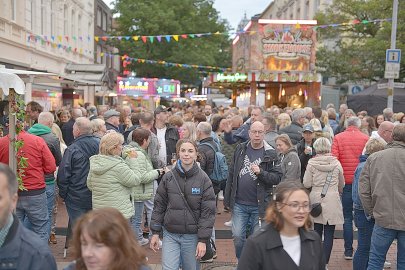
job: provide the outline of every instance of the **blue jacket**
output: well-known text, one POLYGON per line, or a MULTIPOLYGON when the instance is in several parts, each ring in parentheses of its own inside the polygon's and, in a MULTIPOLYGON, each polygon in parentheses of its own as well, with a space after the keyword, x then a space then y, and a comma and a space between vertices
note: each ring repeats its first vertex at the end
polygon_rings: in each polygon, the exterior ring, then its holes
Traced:
POLYGON ((368 155, 361 155, 359 158, 360 162, 357 167, 355 171, 352 186, 352 192, 353 208, 354 208, 358 210, 363 210, 363 207, 360 198, 358 189, 359 187, 359 179, 362 171, 364 167, 366 161, 368 157, 368 155))
POLYGON ((87 177, 89 172, 90 166, 89 158, 94 155, 98 154, 100 139, 92 135, 81 135, 66 149, 61 163, 58 170, 57 181, 59 189, 59 195, 66 201, 77 206, 82 209, 92 210, 92 196, 90 191, 87 186, 87 177))
POLYGON ((2 247, 0 247, 0 269, 17 270, 41 270, 45 269, 50 270, 57 270, 57 266, 54 258, 46 242, 42 240, 34 233, 26 228, 19 222, 18 218, 14 215, 14 220, 7 235, 4 243, 2 247))
POLYGON ((251 124, 250 121, 247 121, 235 131, 227 132, 224 133, 224 137, 225 141, 229 144, 242 143, 247 141, 250 139, 249 136, 249 132, 251 124))

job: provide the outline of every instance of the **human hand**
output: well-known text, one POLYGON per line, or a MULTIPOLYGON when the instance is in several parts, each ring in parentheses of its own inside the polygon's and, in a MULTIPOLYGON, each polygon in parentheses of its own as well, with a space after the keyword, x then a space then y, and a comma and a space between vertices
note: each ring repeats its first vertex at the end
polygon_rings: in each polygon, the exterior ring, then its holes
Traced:
POLYGON ((165 166, 164 168, 163 166, 163 170, 166 174, 167 173, 171 170, 169 168, 165 166))
POLYGON ((229 120, 224 121, 224 123, 223 128, 224 132, 228 133, 232 131, 232 124, 231 120, 227 119, 229 120))
POLYGON ((150 248, 155 252, 157 252, 159 249, 159 236, 158 234, 154 234, 151 239, 150 244, 150 248))
POLYGON ((131 158, 137 158, 138 156, 137 152, 134 150, 132 150, 128 152, 128 157, 131 158))
POLYGON ((255 174, 259 174, 260 172, 260 167, 257 165, 253 164, 252 166, 251 164, 251 169, 255 174))
POLYGON ((196 254, 195 255, 197 260, 201 259, 205 254, 206 252, 206 244, 201 242, 198 242, 196 250, 196 254))

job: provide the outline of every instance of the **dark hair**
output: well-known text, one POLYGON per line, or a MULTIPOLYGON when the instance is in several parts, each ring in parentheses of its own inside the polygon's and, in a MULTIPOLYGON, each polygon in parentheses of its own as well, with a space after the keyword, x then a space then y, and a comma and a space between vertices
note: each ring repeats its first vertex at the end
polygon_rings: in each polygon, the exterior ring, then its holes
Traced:
POLYGON ((313 115, 314 113, 315 118, 319 118, 317 119, 321 118, 322 114, 322 109, 320 107, 316 107, 312 109, 313 115))
POLYGON ((27 105, 27 107, 30 106, 31 110, 32 111, 40 113, 43 111, 43 107, 38 103, 34 101, 30 101, 32 102, 27 103, 26 107, 27 105))
POLYGON ((4 174, 7 180, 7 184, 8 190, 10 195, 13 195, 17 193, 18 191, 18 182, 16 178, 16 176, 9 166, 6 165, 2 163, 0 163, 0 174, 4 174))
MULTIPOLYGON (((272 223, 276 230, 281 231, 284 225, 284 221, 283 217, 281 213, 278 209, 278 204, 283 203, 287 199, 288 199, 291 194, 296 191, 304 191, 309 197, 307 189, 302 184, 299 179, 293 180, 284 181, 277 185, 275 191, 273 190, 274 194, 272 200, 272 201, 266 211, 265 219, 267 223, 272 223)), ((304 224, 304 229, 309 230, 312 224, 309 214, 304 224)))
POLYGON ((141 117, 141 113, 137 112, 139 113, 131 113, 130 117, 132 125, 139 125, 139 121, 141 117))
POLYGON ((198 114, 195 114, 193 118, 193 122, 198 122, 198 123, 202 122, 206 122, 207 120, 206 116, 205 115, 201 113, 196 113, 198 114))
POLYGON ((83 270, 87 269, 82 259, 81 244, 81 237, 84 231, 95 241, 103 244, 111 248, 114 258, 112 264, 108 266, 108 269, 113 270, 130 270, 134 269, 139 270, 141 266, 146 264, 146 257, 143 248, 140 247, 132 229, 129 224, 128 220, 115 208, 101 208, 99 209, 90 211, 78 219, 74 227, 73 234, 73 249, 74 257, 76 260, 76 270, 83 270))
POLYGON ((212 131, 216 132, 218 131, 220 126, 220 122, 224 119, 226 119, 222 116, 218 115, 213 115, 211 120, 212 122, 212 131))
POLYGON ((275 118, 270 115, 266 114, 263 118, 263 121, 265 118, 267 122, 270 126, 272 131, 273 130, 275 129, 277 124, 275 118))
MULTIPOLYGON (((139 121, 141 121, 145 124, 153 124, 154 118, 154 114, 151 112, 142 112, 140 116, 139 121)), ((132 122, 132 119, 131 120, 132 122)))
POLYGON ((367 123, 369 124, 367 130, 370 135, 371 135, 371 132, 376 130, 376 127, 374 118, 370 116, 365 116, 364 118, 367 123))
POLYGON ((181 139, 177 142, 176 147, 176 152, 178 159, 179 157, 179 153, 181 145, 185 143, 189 143, 193 145, 197 153, 198 151, 198 147, 195 141, 187 138, 183 139, 181 139))
POLYGON ((151 133, 149 130, 142 128, 138 128, 134 130, 132 134, 132 140, 137 143, 141 146, 143 144, 144 140, 146 140, 150 137, 151 133))

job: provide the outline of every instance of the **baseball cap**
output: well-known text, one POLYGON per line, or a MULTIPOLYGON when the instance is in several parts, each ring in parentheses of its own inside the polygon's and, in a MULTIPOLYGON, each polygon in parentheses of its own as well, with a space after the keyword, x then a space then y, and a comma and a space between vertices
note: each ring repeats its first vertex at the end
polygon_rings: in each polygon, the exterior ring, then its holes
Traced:
POLYGON ((303 127, 303 131, 301 132, 305 132, 308 131, 312 133, 314 132, 314 130, 311 124, 308 124, 303 127))
POLYGON ((168 108, 167 107, 163 105, 160 105, 155 109, 154 114, 156 115, 162 112, 167 112, 168 110, 168 108))
POLYGON ((107 111, 104 114, 104 119, 106 120, 110 118, 111 117, 116 116, 120 116, 120 112, 119 112, 115 110, 111 109, 107 111))

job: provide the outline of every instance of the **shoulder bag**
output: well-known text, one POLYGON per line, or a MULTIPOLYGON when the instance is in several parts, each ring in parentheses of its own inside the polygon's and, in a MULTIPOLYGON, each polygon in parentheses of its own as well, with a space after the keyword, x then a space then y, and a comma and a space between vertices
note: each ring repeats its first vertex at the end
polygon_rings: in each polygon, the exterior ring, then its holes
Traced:
POLYGON ((324 197, 325 197, 329 187, 332 177, 333 170, 327 173, 326 181, 323 187, 321 194, 321 202, 311 204, 311 209, 310 213, 312 215, 310 216, 317 217, 322 213, 322 208, 321 203, 324 197))

